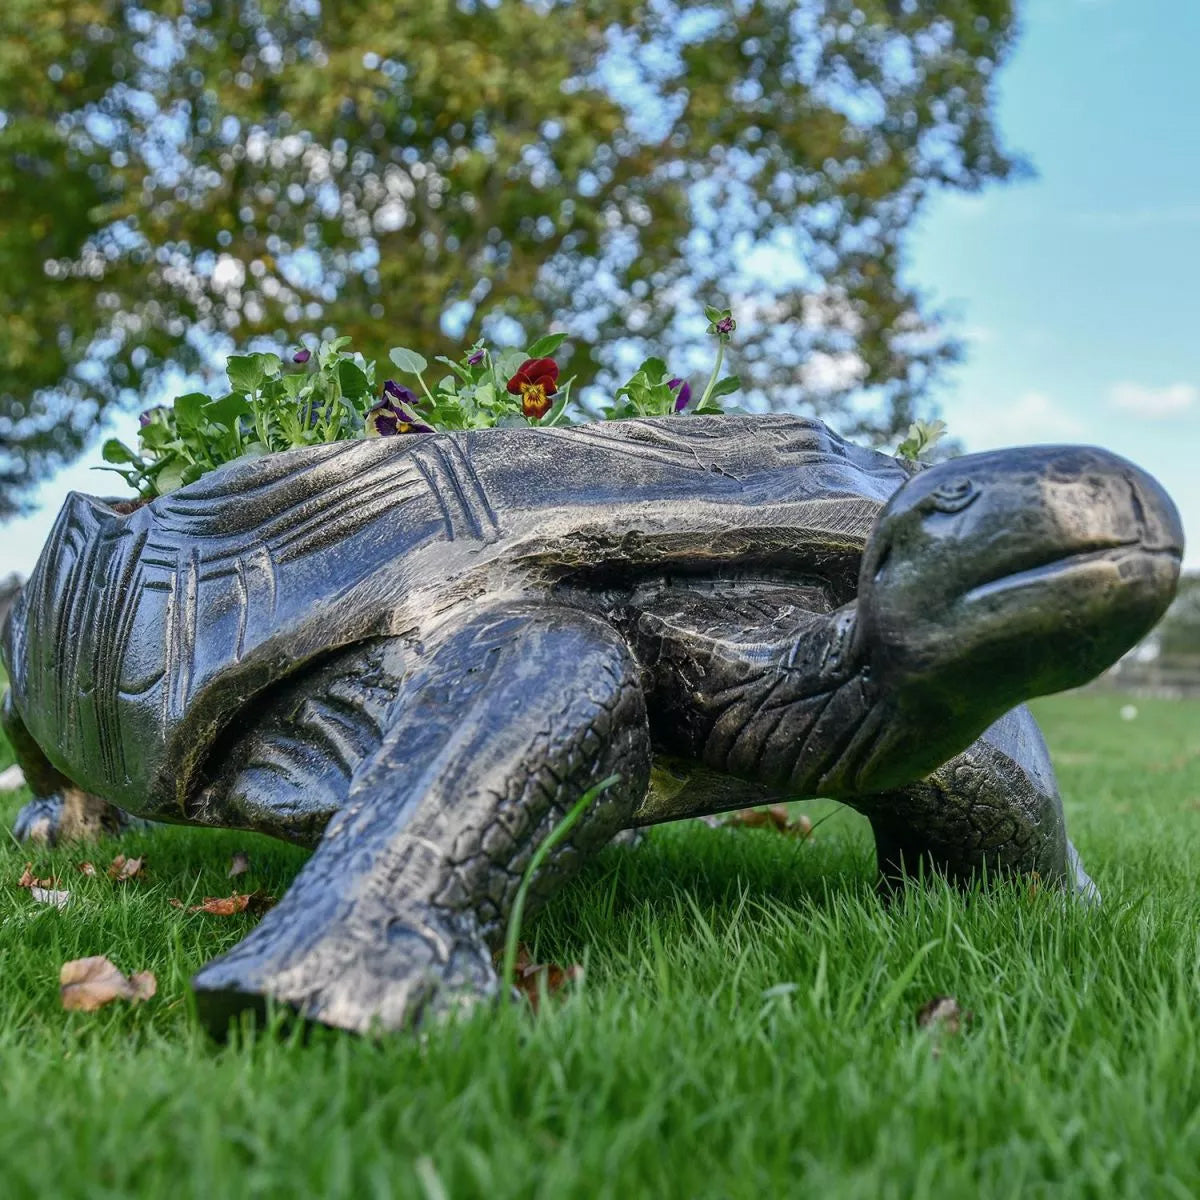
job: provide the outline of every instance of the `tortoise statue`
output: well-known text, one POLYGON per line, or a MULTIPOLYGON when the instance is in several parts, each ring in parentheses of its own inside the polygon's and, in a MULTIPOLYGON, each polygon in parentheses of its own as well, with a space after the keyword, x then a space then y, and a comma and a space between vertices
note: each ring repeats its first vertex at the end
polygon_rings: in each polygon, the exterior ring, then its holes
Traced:
POLYGON ((1095 447, 1043 446, 971 455, 925 469, 844 442, 815 420, 772 415, 631 420, 566 428, 516 428, 343 442, 239 461, 130 513, 72 493, 4 632, 4 656, 12 686, 5 719, 35 793, 33 821, 48 833, 74 803, 103 825, 115 807, 148 819, 256 830, 317 847, 290 889, 247 938, 194 977, 201 1014, 219 1032, 234 1013, 275 999, 308 1019, 354 1030, 400 1027, 498 989, 491 957, 530 856, 581 795, 596 795, 535 878, 531 897, 544 899, 576 865, 626 829, 735 808, 768 796, 837 798, 869 817, 884 882, 929 870, 963 881, 981 872, 1034 874, 1086 895, 1094 890, 1067 838, 1052 765, 1023 699, 1082 684, 1110 665, 1154 624, 1173 596, 1183 546, 1179 515, 1158 483, 1125 460, 1095 447), (648 788, 653 757, 669 768, 672 786, 648 788))

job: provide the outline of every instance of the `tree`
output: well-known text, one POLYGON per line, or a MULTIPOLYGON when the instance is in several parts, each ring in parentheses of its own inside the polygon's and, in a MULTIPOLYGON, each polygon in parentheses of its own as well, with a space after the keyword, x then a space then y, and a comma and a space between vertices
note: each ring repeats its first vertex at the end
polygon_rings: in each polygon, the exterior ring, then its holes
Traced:
POLYGON ((82 448, 106 408, 149 395, 168 371, 193 371, 212 358, 214 344, 288 346, 306 331, 337 330, 374 357, 398 342, 436 351, 478 334, 507 343, 552 324, 573 331, 564 366, 583 385, 610 386, 620 362, 653 345, 686 372, 703 340, 705 301, 736 306, 740 368, 753 402, 839 417, 846 431, 884 439, 906 426, 927 383, 957 348, 902 274, 905 234, 932 187, 975 189, 1014 170, 993 129, 993 79, 1015 36, 1012 0, 490 0, 178 0, 149 7, 122 0, 8 0, 0 14, 0 305, 10 316, 0 331, 0 516, 13 511, 28 485, 82 448), (866 416, 849 404, 853 390, 866 388, 877 404, 866 416))
POLYGON ((1163 660, 1200 659, 1200 573, 1186 573, 1181 577, 1177 596, 1157 629, 1160 655, 1163 660))

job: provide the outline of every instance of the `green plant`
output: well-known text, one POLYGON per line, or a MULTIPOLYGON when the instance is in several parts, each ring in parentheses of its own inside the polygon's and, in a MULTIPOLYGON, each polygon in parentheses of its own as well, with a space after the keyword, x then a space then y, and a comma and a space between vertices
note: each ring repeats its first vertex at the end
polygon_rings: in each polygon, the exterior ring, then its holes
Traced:
MULTIPOLYGON (((401 374, 415 380, 419 392, 388 378, 377 391, 377 365, 350 351, 348 338, 342 337, 294 352, 290 370, 276 353, 233 355, 226 366, 230 391, 215 398, 194 391, 142 414, 137 450, 111 438, 103 446, 103 459, 145 499, 165 494, 232 460, 345 439, 521 425, 552 426, 569 423, 572 379, 559 382, 559 368, 553 357, 568 334, 555 332, 538 338, 525 349, 493 350, 477 341, 456 360, 437 356, 448 372, 430 387, 428 359, 405 346, 390 350, 390 361, 401 374)), ((690 412, 721 413, 719 399, 739 389, 738 377, 717 378, 734 323, 729 311, 706 307, 710 333, 719 339, 716 363, 700 401, 692 406, 690 383, 670 375, 662 359, 647 359, 627 384, 617 390, 615 403, 603 412, 607 419, 690 412)))
POLYGON ((946 434, 946 423, 939 419, 929 422, 917 420, 910 425, 905 437, 896 450, 896 456, 917 462, 922 455, 929 453, 932 449, 946 434))
POLYGON ((584 812, 597 797, 620 780, 620 775, 611 775, 590 788, 577 800, 534 851, 518 886, 507 925, 500 977, 503 996, 510 997, 513 990, 518 949, 527 895, 535 875, 553 848, 567 836, 584 812))

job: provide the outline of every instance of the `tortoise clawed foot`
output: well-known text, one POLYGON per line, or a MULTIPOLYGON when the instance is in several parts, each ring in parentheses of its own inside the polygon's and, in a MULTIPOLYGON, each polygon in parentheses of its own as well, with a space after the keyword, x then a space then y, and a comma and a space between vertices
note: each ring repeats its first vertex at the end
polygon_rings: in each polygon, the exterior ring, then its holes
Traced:
POLYGON ((36 797, 21 808, 14 822, 13 833, 18 840, 47 845, 68 841, 93 841, 103 836, 114 836, 144 823, 97 796, 72 787, 67 787, 54 794, 36 797))
POLYGON ((1085 905, 1092 907, 1100 905, 1102 898, 1099 890, 1084 868, 1079 855, 1072 842, 1068 839, 1066 848, 1067 860, 1067 872, 1066 883, 1068 890, 1072 890, 1075 898, 1085 905))
POLYGON ((296 945, 295 926, 282 929, 271 913, 255 931, 229 953, 202 968, 192 981, 200 1016, 214 1036, 225 1037, 229 1024, 243 1013, 265 1014, 271 1001, 283 1006, 305 1021, 363 1034, 400 1030, 466 1012, 482 1000, 491 1000, 499 993, 497 975, 474 918, 459 915, 415 918, 410 914, 389 922, 382 938, 365 940, 352 935, 319 937, 306 945, 296 945))
POLYGON ((55 795, 35 798, 24 805, 17 814, 12 831, 15 838, 19 841, 51 846, 58 842, 64 806, 62 797, 55 795))

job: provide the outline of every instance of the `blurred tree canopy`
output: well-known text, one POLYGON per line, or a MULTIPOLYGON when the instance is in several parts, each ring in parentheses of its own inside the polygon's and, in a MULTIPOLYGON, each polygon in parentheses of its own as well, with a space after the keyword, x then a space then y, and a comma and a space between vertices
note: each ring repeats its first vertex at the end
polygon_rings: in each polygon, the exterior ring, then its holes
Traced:
POLYGON ((1182 575, 1176 597, 1157 630, 1160 654, 1163 659, 1176 660, 1183 658, 1200 659, 1200 572, 1182 575))
POLYGON ((734 305, 740 326, 735 364, 756 403, 838 417, 843 431, 881 438, 905 427, 931 377, 957 350, 902 274, 904 238, 931 187, 974 189, 1015 170, 994 129, 994 77, 1015 36, 1013 0, 398 0, 170 0, 152 5, 113 0, 4 0, 0 23, 0 516, 13 512, 30 484, 81 450, 107 407, 149 395, 168 370, 196 371, 220 348, 267 342, 283 350, 303 334, 337 330, 373 357, 400 343, 437 353, 481 334, 513 344, 552 325, 572 331, 566 367, 583 384, 609 385, 626 355, 655 346, 680 373, 699 367, 704 302, 734 305), (866 388, 870 407, 850 399, 866 388))

